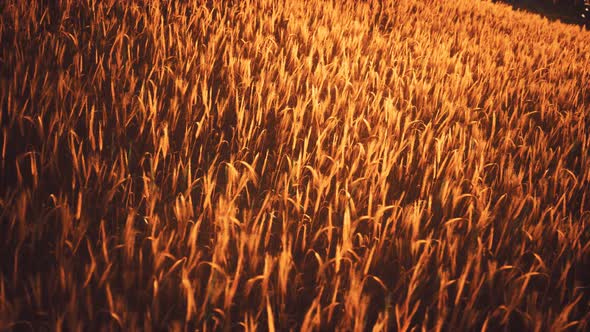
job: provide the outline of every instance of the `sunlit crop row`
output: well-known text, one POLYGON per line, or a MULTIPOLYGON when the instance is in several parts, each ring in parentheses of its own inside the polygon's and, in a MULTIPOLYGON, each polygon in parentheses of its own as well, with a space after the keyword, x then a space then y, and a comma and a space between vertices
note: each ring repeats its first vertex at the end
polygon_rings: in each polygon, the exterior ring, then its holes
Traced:
POLYGON ((201 330, 403 331, 408 330, 589 330, 590 323, 590 32, 487 1, 459 0, 417 1, 291 1, 269 0, 219 1, 29 1, 7 0, 0 3, 0 152, 0 330, 201 330))

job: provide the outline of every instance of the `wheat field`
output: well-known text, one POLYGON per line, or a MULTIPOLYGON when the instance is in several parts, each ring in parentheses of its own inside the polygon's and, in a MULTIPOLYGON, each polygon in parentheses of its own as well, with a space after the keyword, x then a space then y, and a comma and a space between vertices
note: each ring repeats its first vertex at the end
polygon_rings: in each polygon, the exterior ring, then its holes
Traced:
POLYGON ((319 1, 301 0, 187 1, 7 0, 0 2, 0 150, 0 330, 29 331, 257 331, 377 331, 446 330, 585 331, 590 327, 590 31, 511 9, 508 5, 476 0, 319 1))

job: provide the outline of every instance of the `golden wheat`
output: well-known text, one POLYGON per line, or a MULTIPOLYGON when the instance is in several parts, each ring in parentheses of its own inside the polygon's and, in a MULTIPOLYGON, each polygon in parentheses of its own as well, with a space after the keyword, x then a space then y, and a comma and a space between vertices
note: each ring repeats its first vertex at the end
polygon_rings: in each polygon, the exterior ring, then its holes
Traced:
POLYGON ((222 1, 6 1, 0 4, 1 195, 0 200, 0 329, 27 330, 331 330, 588 330, 590 324, 590 32, 486 1, 290 1, 268 0, 222 1))

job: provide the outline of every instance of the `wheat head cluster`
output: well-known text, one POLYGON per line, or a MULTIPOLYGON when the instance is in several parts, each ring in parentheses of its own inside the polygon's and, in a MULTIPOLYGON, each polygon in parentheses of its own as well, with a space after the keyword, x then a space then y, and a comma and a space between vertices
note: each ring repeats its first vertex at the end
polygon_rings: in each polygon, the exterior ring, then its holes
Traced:
POLYGON ((584 331, 590 328, 590 32, 489 1, 459 0, 333 1, 283 0, 204 1, 76 0, 34 1, 5 0, 0 3, 0 330, 130 331, 259 330, 343 331, 478 330, 584 331))

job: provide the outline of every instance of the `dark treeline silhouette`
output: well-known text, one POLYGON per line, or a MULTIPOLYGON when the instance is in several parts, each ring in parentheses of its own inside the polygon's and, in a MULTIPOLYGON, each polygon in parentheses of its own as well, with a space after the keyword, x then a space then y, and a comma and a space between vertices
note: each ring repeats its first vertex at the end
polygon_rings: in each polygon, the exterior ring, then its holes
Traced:
POLYGON ((590 28, 590 0, 494 0, 494 2, 503 2, 512 5, 514 9, 525 10, 540 14, 552 20, 559 20, 566 23, 584 25, 588 28, 590 28))

